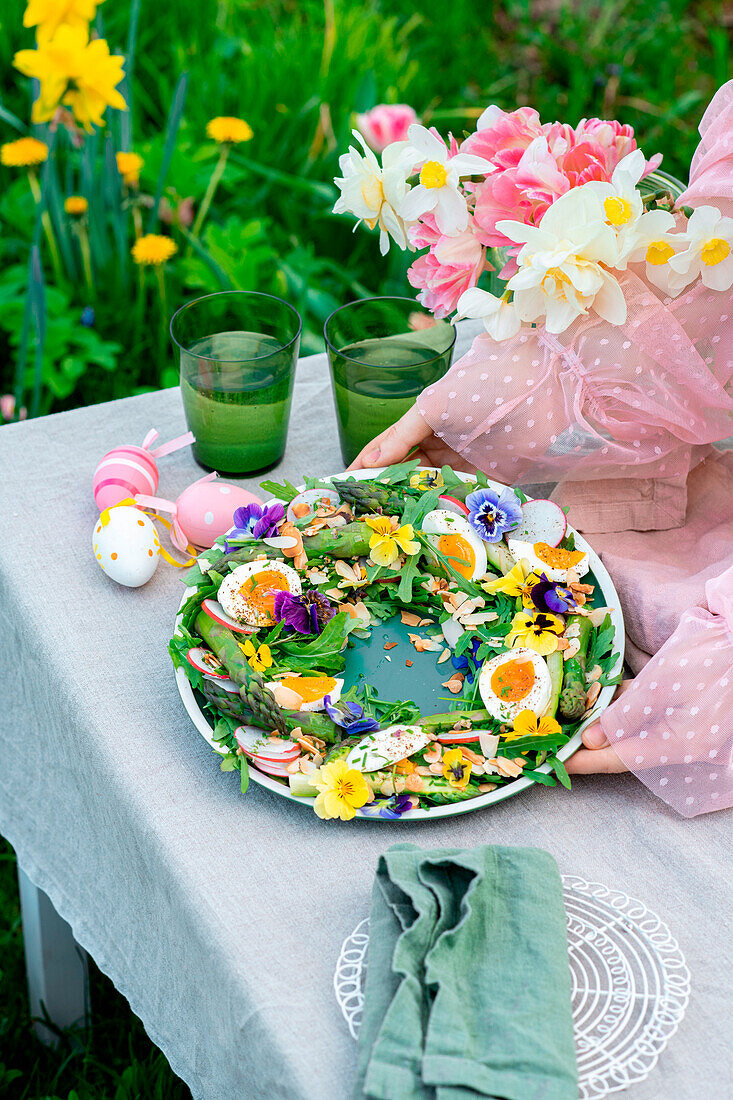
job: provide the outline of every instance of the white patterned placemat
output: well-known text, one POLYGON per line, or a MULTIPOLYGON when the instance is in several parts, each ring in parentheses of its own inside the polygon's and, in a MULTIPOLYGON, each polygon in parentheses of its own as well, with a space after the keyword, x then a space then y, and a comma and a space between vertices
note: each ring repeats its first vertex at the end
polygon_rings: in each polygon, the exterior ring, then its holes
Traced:
MULTIPOLYGON (((579 1100, 594 1100, 622 1090, 648 1076, 684 1016, 690 993, 690 974, 681 951, 665 923, 638 900, 598 883, 590 883, 575 875, 563 875, 563 889, 567 923, 575 1037, 579 1074, 579 1100)), ((342 946, 334 978, 334 991, 352 1037, 356 1040, 361 1021, 369 926, 369 919, 362 920, 342 946)))

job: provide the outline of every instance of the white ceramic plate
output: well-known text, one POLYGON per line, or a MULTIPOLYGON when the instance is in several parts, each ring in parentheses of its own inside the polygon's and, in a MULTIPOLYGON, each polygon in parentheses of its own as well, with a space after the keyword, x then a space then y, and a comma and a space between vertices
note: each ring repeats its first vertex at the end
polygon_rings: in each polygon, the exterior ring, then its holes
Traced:
MULTIPOLYGON (((615 675, 622 667, 625 648, 625 630, 618 596, 610 576, 600 560, 586 540, 568 524, 568 532, 573 531, 577 548, 588 552, 590 565, 601 591, 603 604, 608 607, 615 630, 614 648, 619 654, 617 665, 610 671, 615 675)), ((518 794, 535 784, 531 778, 519 778, 493 791, 458 803, 424 809, 414 809, 400 816, 396 821, 430 819, 453 816, 481 809, 518 794)), ((176 669, 177 686, 185 707, 196 727, 213 750, 224 756, 227 751, 213 739, 213 724, 199 706, 190 683, 183 669, 176 669)), ((611 703, 615 688, 610 685, 602 688, 595 706, 571 740, 557 752, 558 759, 565 761, 581 746, 581 731, 611 703)), ((279 795, 312 809, 313 799, 291 795, 288 785, 250 766, 251 779, 279 795)), ((347 474, 335 474, 322 480, 350 476, 359 479, 377 478, 383 470, 375 469, 347 474)), ((358 814, 354 820, 385 820, 377 815, 371 816, 358 814)), ((507 486, 490 480, 489 485, 499 492, 507 486)), ((195 589, 189 588, 184 594, 180 607, 195 589)), ((548 773, 552 769, 546 764, 535 770, 548 773)), ((176 619, 176 631, 180 620, 179 614, 176 619)), ((277 503, 274 497, 267 504, 277 503)))

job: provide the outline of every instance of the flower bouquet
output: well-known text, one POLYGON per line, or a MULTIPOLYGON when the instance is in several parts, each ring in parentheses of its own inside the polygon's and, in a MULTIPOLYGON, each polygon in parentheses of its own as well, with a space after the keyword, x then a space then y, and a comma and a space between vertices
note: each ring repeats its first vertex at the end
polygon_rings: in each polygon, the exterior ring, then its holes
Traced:
POLYGON ((733 225, 730 183, 733 167, 733 84, 720 89, 704 118, 687 192, 657 169, 662 156, 644 157, 629 126, 598 119, 545 124, 529 106, 509 113, 492 106, 481 115, 476 131, 460 141, 413 123, 405 140, 386 146, 381 163, 363 142, 342 157, 336 212, 350 213, 379 232, 383 253, 392 239, 401 249, 422 250, 407 273, 421 303, 439 316, 479 318, 486 331, 464 358, 417 400, 420 412, 450 448, 509 484, 561 483, 561 502, 577 505, 595 494, 594 507, 572 513, 576 524, 591 531, 611 528, 588 525, 619 491, 639 506, 619 509, 614 529, 676 526, 684 514, 686 474, 708 444, 729 435, 733 403, 724 388, 733 358, 729 294, 733 281, 733 225), (504 288, 495 294, 480 285, 491 271, 504 288))
MULTIPOLYGON (((414 461, 389 468, 370 479, 306 479, 304 492, 287 482, 262 484, 281 501, 236 510, 233 530, 201 558, 186 578, 190 586, 170 647, 172 659, 215 721, 212 741, 223 755, 223 770, 239 770, 245 791, 251 767, 291 795, 311 802, 319 817, 350 819, 358 813, 396 819, 413 810, 468 802, 524 779, 547 785, 570 784, 561 758, 572 736, 602 704, 601 689, 616 682, 615 631, 609 609, 598 600, 587 551, 577 548, 562 511, 549 501, 529 500, 519 491, 494 489, 483 474, 468 480, 448 468, 420 471, 414 461), (409 630, 398 701, 381 698, 377 684, 358 677, 351 655, 356 642, 373 646, 373 627, 390 619, 409 630), (443 710, 426 714, 410 697, 410 677, 419 701, 422 684, 435 678, 442 689, 443 710)), ((386 643, 377 663, 403 659, 394 639, 386 643)))

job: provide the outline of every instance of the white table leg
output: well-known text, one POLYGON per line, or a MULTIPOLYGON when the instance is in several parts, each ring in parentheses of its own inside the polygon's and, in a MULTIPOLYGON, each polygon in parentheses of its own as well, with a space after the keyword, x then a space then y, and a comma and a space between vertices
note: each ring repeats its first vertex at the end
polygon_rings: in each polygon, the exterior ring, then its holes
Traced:
MULTIPOLYGON (((75 1026, 87 1026, 89 1022, 88 968, 86 952, 76 943, 70 926, 58 914, 47 895, 35 886, 19 866, 18 873, 26 966, 31 1016, 45 1017, 59 1029, 75 1026)), ((54 1046, 59 1042, 56 1032, 41 1022, 34 1025, 39 1039, 47 1045, 54 1046)))

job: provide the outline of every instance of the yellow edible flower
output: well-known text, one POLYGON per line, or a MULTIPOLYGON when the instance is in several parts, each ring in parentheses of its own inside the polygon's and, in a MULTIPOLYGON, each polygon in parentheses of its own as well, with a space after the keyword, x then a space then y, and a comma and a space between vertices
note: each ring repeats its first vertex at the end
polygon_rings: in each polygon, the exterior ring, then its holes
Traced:
POLYGON ((272 666, 273 662, 270 647, 264 644, 256 648, 251 640, 247 639, 244 643, 240 643, 240 648, 248 660, 250 667, 257 672, 261 672, 272 666))
POLYGON ((472 766, 471 762, 465 759, 460 748, 454 748, 445 753, 443 760, 443 775, 454 788, 463 789, 468 782, 471 774, 472 766))
POLYGON ((545 657, 557 649, 558 637, 564 630, 564 622, 559 616, 541 612, 532 613, 523 611, 516 614, 512 621, 511 629, 506 639, 508 647, 519 646, 525 646, 545 657))
POLYGON ((561 732, 561 727, 554 717, 549 716, 539 717, 532 711, 528 709, 518 713, 513 723, 513 731, 504 735, 506 741, 510 741, 525 737, 550 736, 561 732))
POLYGON ((127 186, 138 186, 140 173, 144 163, 143 159, 138 153, 121 151, 116 154, 116 162, 118 170, 124 182, 127 186))
POLYGON ((24 137, 11 142, 3 144, 0 148, 0 161, 3 165, 11 167, 29 167, 36 166, 46 161, 48 154, 48 146, 43 142, 33 137, 24 137))
POLYGON ((13 63, 24 75, 38 79, 40 86, 39 98, 33 103, 32 118, 35 123, 49 121, 62 103, 70 108, 76 119, 90 133, 94 124, 102 126, 104 110, 109 106, 122 110, 127 110, 125 100, 116 88, 123 77, 124 56, 111 56, 106 40, 100 38, 89 42, 87 27, 62 24, 51 38, 39 41, 38 48, 22 50, 16 53, 13 63))
POLYGON ((84 28, 95 18, 97 6, 104 0, 29 0, 23 18, 23 26, 28 27, 38 27, 38 41, 52 37, 62 24, 84 28))
POLYGON ((444 487, 444 480, 440 471, 435 471, 426 470, 415 473, 410 477, 409 482, 410 486, 424 492, 431 489, 444 487))
POLYGON ((131 250, 134 261, 140 265, 161 265, 168 261, 177 251, 177 245, 168 237, 155 234, 147 234, 137 240, 131 250))
POLYGON ((86 197, 74 195, 67 198, 64 203, 64 209, 67 214, 71 216, 81 216, 87 212, 88 208, 88 203, 86 197))
POLYGON ((320 767, 313 777, 315 785, 319 792, 314 805, 315 813, 322 819, 339 818, 344 821, 354 819, 357 809, 372 801, 374 796, 363 775, 357 770, 349 767, 345 759, 341 758, 320 767))
POLYGON ((223 116, 211 119, 207 124, 206 129, 207 135, 219 144, 228 143, 237 144, 249 141, 253 136, 253 130, 245 120, 235 117, 223 116))
POLYGON ((527 573, 522 562, 518 562, 507 574, 491 581, 482 583, 481 588, 488 593, 502 593, 513 598, 522 595, 527 573))
POLYGON ((369 547, 372 561, 377 565, 390 566, 397 560, 401 553, 410 556, 416 553, 419 549, 419 542, 414 540, 414 531, 412 525, 408 524, 397 527, 391 518, 382 516, 366 516, 363 521, 375 532, 370 539, 369 547))

